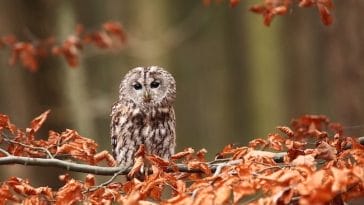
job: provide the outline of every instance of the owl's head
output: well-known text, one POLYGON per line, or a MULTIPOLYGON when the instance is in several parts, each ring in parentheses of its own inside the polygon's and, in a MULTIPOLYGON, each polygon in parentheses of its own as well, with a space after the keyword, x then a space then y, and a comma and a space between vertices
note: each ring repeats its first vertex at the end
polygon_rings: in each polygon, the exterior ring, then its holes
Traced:
POLYGON ((138 106, 148 107, 152 106, 163 105, 169 105, 173 103, 176 97, 176 84, 174 79, 172 75, 168 72, 162 68, 157 66, 151 66, 149 67, 137 67, 129 71, 125 76, 120 85, 120 93, 119 97, 121 101, 122 100, 132 101, 138 106))

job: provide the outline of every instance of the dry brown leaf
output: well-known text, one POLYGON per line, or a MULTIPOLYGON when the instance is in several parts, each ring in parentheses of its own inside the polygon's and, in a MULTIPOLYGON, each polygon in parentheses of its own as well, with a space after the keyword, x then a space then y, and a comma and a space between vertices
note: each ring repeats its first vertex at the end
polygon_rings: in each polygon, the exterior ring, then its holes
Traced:
POLYGON ((275 155, 275 153, 266 151, 254 150, 250 150, 252 151, 249 151, 247 155, 246 154, 245 158, 254 157, 262 157, 273 158, 275 155))
POLYGON ((245 157, 246 153, 247 155, 249 151, 249 148, 247 147, 239 147, 234 149, 232 158, 233 160, 240 159, 244 157, 245 157))
POLYGON ((180 152, 173 155, 172 155, 171 159, 177 160, 178 159, 186 158, 188 156, 192 155, 194 153, 194 149, 190 148, 186 148, 185 150, 180 152))
POLYGON ((279 151, 283 149, 283 145, 285 142, 285 138, 284 138, 278 134, 269 134, 268 137, 269 147, 275 150, 278 150, 279 151))
POLYGON ((10 186, 5 183, 3 183, 0 188, 0 203, 1 205, 5 205, 6 202, 14 202, 19 203, 21 200, 12 192, 10 186))
POLYGON ((140 156, 136 158, 134 164, 132 168, 128 174, 128 177, 131 178, 136 175, 136 174, 141 172, 141 169, 144 165, 144 158, 140 156))
POLYGON ((253 181, 244 181, 246 180, 238 182, 234 185, 233 186, 233 201, 234 203, 238 203, 241 199, 242 197, 254 194, 256 191, 252 182, 253 181))
POLYGON ((230 186, 227 186, 223 184, 222 185, 218 187, 214 190, 215 194, 214 204, 227 204, 227 203, 230 199, 232 190, 231 190, 230 186))
POLYGON ((161 200, 162 190, 163 190, 161 185, 156 185, 158 186, 154 186, 151 188, 149 196, 154 200, 159 201, 161 200))
POLYGON ((204 148, 200 150, 196 153, 196 155, 198 160, 202 162, 205 162, 206 161, 205 156, 207 152, 208 151, 204 148))
POLYGON ((287 151, 287 155, 289 160, 293 160, 297 158, 298 156, 308 154, 304 152, 304 151, 300 149, 296 149, 292 148, 294 149, 290 149, 287 151))
POLYGON ((0 133, 4 128, 8 130, 9 130, 13 135, 17 129, 15 125, 11 123, 9 117, 6 115, 0 114, 0 133))
POLYGON ((332 192, 337 193, 342 193, 346 191, 349 184, 350 184, 349 180, 350 171, 345 169, 343 170, 333 167, 330 168, 333 178, 333 183, 331 188, 332 192))
MULTIPOLYGON (((95 164, 94 157, 96 153, 97 144, 94 140, 87 138, 83 137, 76 132, 77 131, 67 129, 65 132, 62 132, 60 138, 56 141, 61 145, 57 147, 56 155, 57 154, 63 154, 72 156, 73 158, 87 162, 91 164, 95 164)), ((53 136, 51 137, 54 137, 54 133, 53 136)), ((51 139, 54 140, 54 138, 51 139)))
POLYGON ((318 145, 316 149, 318 153, 317 154, 317 158, 327 160, 332 160, 336 158, 337 151, 336 151, 335 147, 334 147, 330 145, 326 142, 325 141, 321 141, 319 145, 318 145))
POLYGON ((326 170, 320 170, 307 177, 307 179, 304 183, 300 184, 296 187, 296 189, 301 196, 299 200, 300 204, 324 204, 328 202, 334 198, 336 194, 335 194, 331 191, 332 179, 327 176, 326 170))
POLYGON ((158 156, 154 155, 150 155, 146 156, 146 157, 153 165, 164 168, 169 166, 170 164, 170 162, 158 156))
POLYGON ((70 174, 66 174, 62 175, 59 175, 58 177, 61 182, 66 183, 71 179, 69 175, 70 174))
POLYGON ((142 199, 139 190, 135 190, 133 191, 124 198, 126 199, 122 199, 120 202, 123 204, 132 205, 139 205, 139 201, 142 199))
POLYGON ((59 189, 56 195, 56 200, 55 204, 58 205, 67 205, 76 203, 82 200, 83 199, 82 188, 82 184, 73 179, 70 179, 64 186, 59 189))
POLYGON ((257 149, 259 147, 263 148, 262 149, 266 147, 269 143, 267 140, 262 139, 258 138, 259 139, 255 139, 249 142, 249 147, 257 149))
POLYGON ((48 110, 44 112, 40 115, 32 120, 30 124, 30 128, 36 132, 38 131, 43 124, 47 118, 50 112, 50 110, 48 110))
POLYGON ((126 35, 124 30, 122 26, 119 22, 107 22, 103 24, 103 29, 107 32, 116 37, 121 43, 125 43, 126 41, 126 35))
POLYGON ((85 188, 91 188, 89 187, 95 186, 95 176, 91 174, 87 174, 85 180, 84 184, 85 188))
POLYGON ((112 167, 116 166, 117 163, 116 162, 114 158, 108 151, 104 150, 105 151, 102 151, 94 155, 94 161, 96 164, 100 162, 101 161, 105 160, 106 161, 108 166, 112 167))
POLYGON ((286 134, 289 138, 293 138, 295 136, 294 132, 291 130, 292 129, 286 126, 278 126, 277 129, 286 134))
POLYGON ((22 201, 22 205, 47 205, 51 202, 50 201, 40 196, 36 195, 31 195, 33 196, 30 196, 26 198, 22 201))
POLYGON ((307 142, 297 141, 289 139, 286 139, 285 143, 285 147, 286 145, 287 149, 296 150, 300 150, 304 149, 305 145, 306 147, 307 142))
POLYGON ((176 183, 176 189, 179 195, 180 194, 185 193, 186 191, 186 184, 185 182, 181 180, 177 180, 176 183))
POLYGON ((212 174, 211 173, 211 171, 207 164, 203 162, 195 161, 195 160, 193 161, 189 161, 187 165, 188 169, 190 170, 195 169, 200 170, 204 173, 208 175, 212 174))
POLYGON ((235 149, 232 144, 229 144, 225 146, 222 151, 217 154, 215 158, 218 159, 220 159, 233 154, 235 149))
POLYGON ((51 189, 48 187, 43 187, 35 188, 29 184, 29 182, 20 178, 15 177, 11 177, 6 183, 11 187, 12 187, 15 192, 19 194, 27 196, 32 195, 41 195, 46 198, 51 199, 53 198, 53 194, 51 189))
POLYGON ((292 164, 290 165, 297 166, 301 166, 314 167, 316 165, 315 158, 311 155, 300 155, 290 163, 292 164))
POLYGON ((192 204, 193 202, 193 201, 192 197, 184 193, 180 194, 167 200, 166 200, 164 204, 169 205, 179 205, 192 204))

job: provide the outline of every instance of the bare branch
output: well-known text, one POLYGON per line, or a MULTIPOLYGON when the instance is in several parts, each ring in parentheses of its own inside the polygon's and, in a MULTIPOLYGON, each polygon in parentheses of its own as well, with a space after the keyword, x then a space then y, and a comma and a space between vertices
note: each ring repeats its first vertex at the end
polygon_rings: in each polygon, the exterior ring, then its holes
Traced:
MULTIPOLYGON (((130 168, 116 167, 106 167, 89 165, 83 164, 79 164, 75 162, 61 160, 53 158, 54 159, 37 158, 25 157, 8 155, 0 158, 0 165, 12 164, 16 164, 28 166, 34 166, 55 167, 63 169, 70 171, 85 173, 89 173, 97 175, 110 175, 108 176, 114 175, 111 179, 106 182, 105 181, 106 185, 112 182, 117 175, 124 175, 129 174, 130 168)), ((209 166, 212 172, 219 172, 219 168, 220 169, 226 166, 240 163, 244 162, 241 160, 232 160, 234 161, 215 163, 209 161, 209 166)), ((183 164, 175 164, 180 172, 195 173, 200 173, 203 172, 199 169, 190 169, 187 165, 183 164)), ((173 172, 175 167, 169 167, 165 170, 168 172, 173 172)))
MULTIPOLYGON (((129 174, 130 168, 116 167, 105 167, 82 164, 79 164, 75 162, 62 160, 54 158, 50 159, 46 158, 34 158, 30 157, 14 156, 9 153, 5 150, 0 148, 0 152, 6 156, 4 157, 0 157, 0 165, 12 164, 16 164, 28 166, 34 166, 55 167, 63 169, 70 171, 85 173, 89 173, 97 175, 104 175, 113 176, 112 178, 104 183, 109 184, 115 179, 117 175, 124 175, 129 174)), ((243 163, 243 160, 233 160, 229 158, 224 159, 219 159, 210 162, 206 162, 212 172, 219 173, 223 167, 235 164, 243 163)), ((168 172, 173 172, 177 168, 180 172, 195 173, 199 173, 203 172, 199 169, 191 169, 185 164, 177 164, 173 167, 167 167, 166 170, 168 172)), ((285 152, 278 153, 274 153, 266 151, 259 151, 260 154, 267 154, 273 155, 273 158, 276 163, 282 163, 283 159, 286 154, 285 152)), ((359 140, 360 144, 364 144, 364 137, 360 137, 359 140)))
POLYGON ((223 167, 239 164, 244 162, 243 161, 242 159, 236 159, 238 160, 233 160, 226 162, 221 163, 219 164, 215 164, 215 167, 211 167, 211 169, 214 168, 214 175, 212 176, 217 177, 221 172, 223 167))
MULTIPOLYGON (((117 172, 118 172, 122 169, 118 167, 103 167, 83 164, 79 164, 74 162, 60 160, 58 159, 33 158, 29 157, 13 156, 8 156, 0 158, 0 165, 11 164, 16 164, 28 166, 28 165, 33 166, 55 167, 65 169, 65 170, 78 172, 85 173, 89 173, 97 175, 112 175, 117 172)), ((120 174, 126 174, 130 171, 128 169, 124 169, 120 174)))
POLYGON ((121 168, 118 172, 114 173, 114 174, 111 178, 104 182, 96 186, 94 186, 87 190, 87 192, 91 192, 103 187, 107 186, 108 185, 113 182, 118 175, 122 174, 124 170, 122 169, 121 168))
MULTIPOLYGON (((97 175, 104 175, 109 176, 117 174, 120 175, 124 175, 129 174, 130 168, 117 167, 106 167, 89 165, 83 164, 79 164, 74 162, 61 160, 53 158, 54 159, 36 158, 16 156, 7 156, 5 157, 0 157, 0 165, 17 164, 27 166, 36 166, 51 167, 55 167, 63 169, 70 171, 85 173, 89 173, 97 175)), ((182 172, 197 173, 202 172, 198 169, 188 169, 187 165, 181 164, 176 164, 178 170, 182 172)), ((171 166, 165 171, 170 172, 174 170, 171 166)), ((212 170, 216 170, 216 166, 212 166, 212 170)))
POLYGON ((0 152, 4 154, 6 156, 11 156, 11 154, 5 150, 1 148, 0 147, 0 152))

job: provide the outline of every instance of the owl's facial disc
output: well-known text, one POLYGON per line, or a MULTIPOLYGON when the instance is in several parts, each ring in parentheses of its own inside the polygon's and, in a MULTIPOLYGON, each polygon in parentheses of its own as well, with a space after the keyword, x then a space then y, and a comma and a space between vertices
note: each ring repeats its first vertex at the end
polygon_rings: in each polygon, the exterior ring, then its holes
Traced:
POLYGON ((135 68, 127 73, 122 82, 120 92, 121 99, 127 99, 134 102, 137 106, 142 107, 150 107, 159 106, 162 104, 170 104, 174 102, 175 96, 175 82, 173 78, 169 73, 158 67, 154 66, 148 67, 139 67, 135 68))
POLYGON ((136 80, 132 81, 131 84, 130 89, 132 94, 133 95, 129 96, 136 104, 144 106, 150 106, 156 103, 160 103, 162 101, 166 94, 167 90, 166 85, 165 87, 162 81, 163 80, 151 78, 150 79, 136 80))

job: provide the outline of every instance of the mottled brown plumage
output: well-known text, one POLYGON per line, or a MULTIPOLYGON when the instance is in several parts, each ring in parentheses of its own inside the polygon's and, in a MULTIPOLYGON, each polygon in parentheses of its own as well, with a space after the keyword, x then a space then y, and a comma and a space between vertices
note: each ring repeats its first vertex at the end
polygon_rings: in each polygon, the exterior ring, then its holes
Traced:
POLYGON ((132 166, 134 162, 134 155, 141 144, 144 144, 148 153, 157 155, 168 160, 174 152, 175 146, 175 114, 173 106, 176 96, 176 84, 174 78, 170 73, 159 67, 154 66, 148 67, 138 67, 131 70, 127 73, 120 84, 119 97, 118 101, 113 105, 111 115, 111 142, 113 154, 119 166, 126 167, 132 166))

